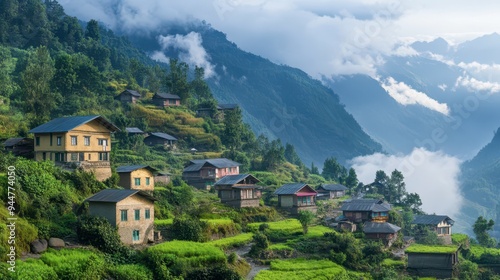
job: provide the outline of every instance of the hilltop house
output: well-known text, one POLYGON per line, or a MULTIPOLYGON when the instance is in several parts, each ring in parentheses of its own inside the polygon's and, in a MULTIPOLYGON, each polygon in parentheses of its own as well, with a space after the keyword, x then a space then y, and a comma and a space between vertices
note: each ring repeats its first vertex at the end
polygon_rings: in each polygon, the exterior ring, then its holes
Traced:
POLYGON ((105 189, 95 194, 86 200, 89 204, 89 211, 91 215, 105 217, 113 227, 117 227, 122 242, 126 244, 142 244, 154 241, 154 202, 156 199, 145 192, 136 190, 105 189))
POLYGON ((393 242, 397 239, 398 233, 401 229, 401 228, 397 226, 387 222, 365 222, 363 226, 363 231, 366 239, 380 240, 387 246, 391 246, 393 242))
POLYGON ((225 158, 216 158, 214 159, 191 160, 188 165, 184 168, 182 176, 184 181, 193 186, 200 189, 209 189, 217 181, 221 178, 228 175, 235 175, 239 174, 239 167, 241 164, 225 158))
POLYGON ((39 161, 44 160, 52 160, 57 164, 67 168, 74 168, 78 167, 88 171, 94 172, 97 179, 103 181, 111 176, 110 156, 111 146, 111 133, 119 130, 116 126, 101 116, 95 115, 90 116, 80 116, 56 118, 29 131, 34 134, 35 142, 34 148, 35 156, 35 160, 39 161))
POLYGON ((148 191, 153 191, 155 183, 154 177, 157 171, 157 170, 149 166, 145 165, 133 165, 129 166, 119 166, 116 170, 120 178, 118 185, 126 189, 134 189, 148 191))
POLYGON ((338 198, 344 196, 346 192, 347 188, 346 186, 339 184, 321 184, 316 190, 318 193, 318 199, 329 199, 338 198))
POLYGON ((261 194, 260 187, 255 184, 260 181, 250 174, 240 174, 238 175, 228 175, 223 177, 214 184, 214 188, 218 191, 218 196, 224 204, 237 208, 250 207, 258 207, 259 205, 261 194))
POLYGON ((174 148, 177 141, 177 138, 174 137, 168 134, 160 132, 152 132, 154 133, 150 133, 150 135, 145 138, 144 139, 144 143, 149 146, 163 145, 165 147, 170 147, 174 148))
POLYGON ((218 104, 216 107, 216 112, 213 112, 213 108, 201 107, 203 108, 198 108, 196 112, 198 117, 211 117, 220 121, 222 121, 226 112, 232 110, 236 109, 238 106, 237 104, 218 104))
POLYGON ((170 183, 172 174, 167 172, 159 171, 161 172, 156 172, 154 178, 155 183, 162 183, 166 185, 170 183))
POLYGON ((412 224, 417 227, 421 227, 430 229, 435 232, 444 244, 451 244, 451 237, 452 231, 451 229, 454 223, 452 219, 445 215, 415 215, 412 224))
POLYGON ((297 214, 301 211, 306 210, 313 212, 316 212, 317 208, 315 203, 315 199, 317 192, 313 188, 308 185, 304 183, 290 183, 282 186, 273 193, 278 196, 278 207, 289 209, 292 214, 297 214))
POLYGON ((3 144, 5 153, 6 152, 11 152, 13 155, 18 156, 22 156, 26 158, 33 158, 34 144, 34 140, 30 138, 25 138, 22 137, 18 138, 13 138, 7 139, 3 144))
POLYGON ((368 221, 381 222, 387 222, 389 216, 389 212, 391 209, 391 205, 387 203, 382 200, 374 199, 354 199, 349 201, 345 201, 340 209, 343 211, 343 216, 350 221, 355 223, 359 223, 368 221))
POLYGON ((168 93, 156 93, 152 98, 153 103, 156 105, 160 107, 179 106, 181 105, 181 98, 177 95, 172 94, 168 93))
POLYGON ((405 252, 408 256, 407 271, 412 275, 420 277, 435 277, 439 279, 446 279, 453 278, 456 264, 459 262, 458 255, 459 248, 453 245, 429 246, 414 244, 407 248, 405 252))
POLYGON ((140 129, 136 127, 126 127, 125 129, 126 133, 127 133, 132 136, 133 135, 143 135, 146 133, 140 129))
POLYGON ((131 103, 135 104, 138 99, 142 97, 141 96, 140 93, 134 90, 127 89, 125 90, 115 97, 115 99, 120 101, 124 103, 131 103))

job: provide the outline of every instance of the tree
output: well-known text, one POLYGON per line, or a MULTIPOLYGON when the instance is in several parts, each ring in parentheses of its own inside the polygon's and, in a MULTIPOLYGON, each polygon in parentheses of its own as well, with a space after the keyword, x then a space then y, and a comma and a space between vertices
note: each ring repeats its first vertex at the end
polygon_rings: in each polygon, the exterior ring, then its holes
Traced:
POLYGON ((106 218, 102 217, 92 216, 82 216, 79 220, 77 224, 77 230, 78 240, 84 244, 89 244, 95 247, 104 252, 112 254, 118 252, 122 249, 123 245, 121 242, 120 237, 116 228, 111 225, 106 218))
POLYGON ((231 154, 234 154, 236 150, 240 148, 242 144, 242 130, 243 126, 241 110, 238 106, 234 109, 226 112, 224 118, 224 130, 221 139, 226 147, 230 150, 231 154))
POLYGON ((474 280, 479 278, 479 272, 478 265, 468 260, 464 260, 459 263, 458 268, 458 279, 461 280, 474 280))
POLYGON ((194 74, 194 78, 189 84, 191 90, 193 94, 192 95, 200 101, 213 99, 213 97, 210 89, 207 83, 205 82, 204 77, 204 69, 201 67, 195 66, 194 74))
POLYGON ((352 168, 350 168, 348 174, 348 175, 345 180, 346 187, 348 187, 350 193, 352 194, 354 188, 357 186, 358 182, 357 175, 354 169, 352 168))
POLYGON ((190 88, 187 76, 188 74, 189 66, 184 62, 180 62, 176 59, 170 59, 169 63, 170 67, 170 70, 166 77, 166 86, 172 95, 173 94, 178 95, 183 101, 190 97, 189 92, 190 88))
POLYGON ((263 156, 262 165, 262 167, 266 170, 275 170, 280 164, 284 163, 285 159, 284 154, 284 148, 282 144, 280 139, 277 139, 270 142, 268 149, 263 156))
POLYGON ((93 40, 98 41, 100 40, 100 36, 99 25, 97 21, 92 19, 87 24, 85 33, 85 37, 89 38, 93 40))
POLYGON ((291 144, 286 142, 284 154, 286 160, 289 162, 298 166, 303 166, 303 164, 300 158, 296 152, 294 146, 291 144))
POLYGON ((403 207, 410 209, 414 212, 412 213, 418 214, 422 213, 421 206, 422 206, 422 202, 418 193, 408 193, 404 198, 402 202, 403 207))
POLYGON ((324 166, 322 171, 322 175, 325 179, 330 180, 332 180, 340 182, 340 179, 345 176, 347 172, 346 168, 339 163, 337 162, 336 158, 333 157, 325 159, 324 166))
POLYGON ((21 105, 24 107, 24 111, 31 121, 31 126, 33 127, 45 122, 49 121, 51 112, 57 107, 59 96, 50 90, 50 83, 54 73, 54 66, 48 50, 46 47, 39 47, 30 54, 26 68, 21 75, 22 89, 23 96, 21 105))
POLYGON ((302 226, 304 235, 308 233, 308 228, 310 224, 314 219, 315 218, 314 214, 310 211, 305 210, 303 211, 299 211, 298 215, 298 219, 302 226))
POLYGON ((494 238, 490 237, 488 231, 492 230, 494 225, 494 222, 491 218, 488 222, 488 220, 481 216, 479 216, 473 226, 473 230, 476 236, 476 239, 480 245, 487 247, 495 247, 497 242, 494 238))
POLYGON ((405 185, 404 178, 403 174, 399 171, 395 169, 391 174, 391 176, 389 182, 389 188, 391 192, 390 196, 392 200, 389 201, 397 204, 401 204, 403 199, 406 194, 406 190, 405 185))
POLYGON ((312 162, 311 165, 311 174, 319 175, 319 171, 318 167, 314 165, 314 162, 312 162))

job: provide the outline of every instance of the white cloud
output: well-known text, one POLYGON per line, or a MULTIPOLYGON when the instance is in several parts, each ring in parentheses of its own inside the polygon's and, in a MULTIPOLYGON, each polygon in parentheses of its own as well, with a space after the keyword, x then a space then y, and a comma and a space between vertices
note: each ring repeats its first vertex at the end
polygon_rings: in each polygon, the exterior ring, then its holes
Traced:
POLYGON ((169 59, 163 52, 159 51, 154 51, 150 56, 152 59, 157 61, 165 63, 169 63, 169 59))
POLYGON ((463 202, 463 198, 461 194, 458 178, 460 171, 460 160, 454 157, 445 154, 441 152, 432 152, 428 151, 423 148, 415 148, 409 155, 386 155, 378 153, 372 155, 354 158, 351 162, 352 166, 355 170, 360 181, 366 184, 373 182, 376 171, 382 170, 389 176, 396 169, 402 172, 405 179, 407 193, 418 193, 422 200, 423 204, 422 208, 425 212, 448 215, 454 217, 458 215, 463 202))
MULTIPOLYGON (((214 76, 215 74, 213 65, 209 61, 209 57, 202 45, 202 39, 200 34, 195 32, 191 32, 187 35, 183 35, 177 34, 178 35, 159 36, 158 39, 159 44, 162 46, 162 50, 166 50, 172 48, 179 49, 181 52, 179 56, 179 59, 191 65, 195 65, 204 68, 205 72, 205 79, 214 76)), ((161 57, 157 52, 153 55, 162 59, 166 56, 161 57)))
POLYGON ((450 109, 446 103, 441 103, 431 98, 424 93, 418 91, 412 88, 406 84, 402 82, 397 82, 393 77, 389 77, 382 81, 379 80, 381 86, 387 91, 389 95, 399 103, 403 105, 408 105, 417 104, 438 112, 442 114, 447 115, 450 113, 450 109))
POLYGON ((448 86, 445 84, 441 84, 437 86, 439 87, 438 88, 442 90, 442 91, 446 91, 446 90, 448 86))
POLYGON ((463 87, 472 92, 481 91, 485 91, 491 93, 491 94, 500 92, 500 83, 493 82, 489 82, 481 81, 467 75, 465 75, 457 78, 455 85, 455 87, 463 87))

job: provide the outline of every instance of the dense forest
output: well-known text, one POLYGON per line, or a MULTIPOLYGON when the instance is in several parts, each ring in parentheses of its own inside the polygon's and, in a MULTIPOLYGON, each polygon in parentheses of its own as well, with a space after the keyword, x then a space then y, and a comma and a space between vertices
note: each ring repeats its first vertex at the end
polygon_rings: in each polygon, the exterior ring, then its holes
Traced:
MULTIPOLYGON (((419 194, 406 192, 403 174, 395 169, 390 175, 379 170, 374 176, 374 183, 366 186, 359 182, 354 169, 349 169, 334 157, 325 156, 322 171, 317 166, 304 164, 292 144, 255 134, 243 120, 242 112, 239 108, 225 113, 224 118, 217 118, 217 102, 204 78, 204 70, 172 58, 168 64, 157 63, 137 49, 124 37, 117 36, 94 20, 84 23, 67 15, 56 1, 25 0, 21 1, 5 0, 0 5, 0 85, 0 140, 15 137, 32 137, 28 130, 61 116, 102 115, 122 130, 114 134, 111 155, 113 175, 101 183, 91 172, 64 170, 50 161, 36 161, 6 153, 0 155, 1 216, 4 222, 15 212, 16 220, 15 274, 9 271, 9 239, 11 232, 6 223, 0 224, 0 275, 4 279, 240 279, 248 277, 258 264, 270 269, 259 272, 254 279, 416 279, 406 273, 406 257, 395 258, 394 253, 405 249, 404 236, 414 236, 417 243, 433 246, 442 244, 435 231, 411 226, 414 215, 423 214, 419 194), (142 164, 171 173, 172 181, 167 184, 157 183, 153 195, 157 200, 154 208, 155 226, 164 236, 165 242, 128 247, 121 242, 117 230, 104 218, 89 215, 87 198, 104 189, 119 189, 116 166, 142 164), (235 209, 222 204, 214 190, 197 190, 182 180, 181 171, 191 159, 226 157, 240 163, 240 173, 249 173, 259 179, 262 192, 260 207, 235 209), (358 195, 386 201, 394 206, 389 213, 389 222, 402 228, 391 247, 365 238, 362 228, 352 232, 337 231, 328 226, 342 202, 358 195), (347 188, 347 195, 331 200, 317 201, 317 214, 306 211, 293 215, 278 208, 278 199, 273 193, 279 186, 291 182, 303 182, 315 187, 321 184, 344 184, 347 188), (175 149, 145 145, 143 136, 126 133, 125 127, 136 127, 146 132, 162 131, 175 136, 178 141, 175 149), (64 249, 49 249, 41 254, 27 254, 35 240, 48 240, 53 237, 65 240, 64 249), (159 108, 151 102, 155 92, 168 92, 181 97, 182 106, 159 108), (126 89, 136 90, 142 96, 136 104, 123 104, 114 98, 126 89), (15 199, 8 193, 12 168, 15 167, 15 199), (195 111, 201 107, 210 109, 208 116, 198 117, 195 111)), ((499 264, 500 253, 495 240, 488 235, 495 223, 479 217, 474 227, 475 239, 461 234, 452 236, 454 246, 462 249, 456 275, 461 279, 500 279, 490 268, 499 264)))

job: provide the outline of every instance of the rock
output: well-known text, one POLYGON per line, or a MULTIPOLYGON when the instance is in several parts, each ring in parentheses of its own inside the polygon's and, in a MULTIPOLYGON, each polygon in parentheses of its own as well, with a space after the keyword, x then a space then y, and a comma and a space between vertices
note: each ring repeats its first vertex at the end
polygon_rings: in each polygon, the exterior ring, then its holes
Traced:
POLYGON ((31 252, 35 254, 39 254, 47 250, 47 246, 48 246, 47 240, 43 239, 37 239, 32 242, 31 242, 30 246, 31 252))
POLYGON ((60 248, 65 247, 65 241, 59 238, 55 238, 51 237, 48 242, 48 246, 52 248, 60 248))

